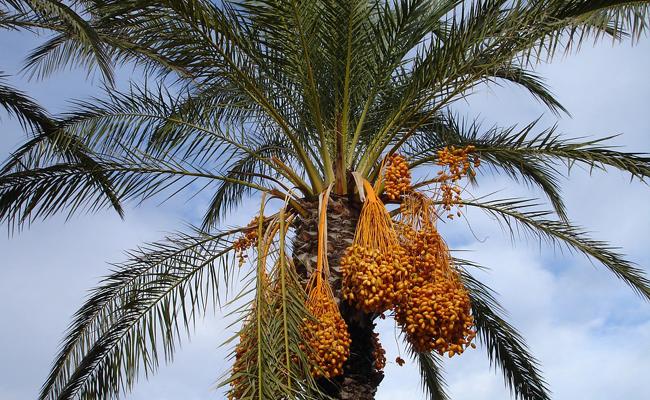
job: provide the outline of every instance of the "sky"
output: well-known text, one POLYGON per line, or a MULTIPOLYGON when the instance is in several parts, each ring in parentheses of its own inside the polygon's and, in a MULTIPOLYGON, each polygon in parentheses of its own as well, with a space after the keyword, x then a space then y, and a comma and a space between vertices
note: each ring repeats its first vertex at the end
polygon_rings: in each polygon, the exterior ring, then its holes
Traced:
MULTIPOLYGON (((476 275, 495 290, 502 305, 509 311, 508 320, 523 334, 532 353, 538 358, 555 400, 618 398, 636 400, 647 399, 647 380, 650 370, 650 305, 601 266, 577 255, 523 238, 512 239, 495 221, 480 212, 470 211, 466 220, 446 224, 440 229, 452 248, 466 251, 463 256, 490 268, 476 275)), ((205 201, 199 198, 192 202, 171 201, 161 205, 152 200, 139 207, 129 206, 124 220, 109 212, 39 221, 16 235, 0 237, 0 400, 34 399, 46 376, 65 328, 90 289, 110 270, 109 262, 125 261, 125 251, 183 228, 186 222, 197 222, 205 201)), ((645 38, 634 48, 628 43, 612 47, 610 43, 584 47, 579 54, 559 58, 536 69, 572 115, 556 117, 519 88, 510 85, 485 87, 454 107, 462 115, 479 118, 486 126, 524 124, 540 117, 544 127, 557 123, 559 131, 570 137, 599 137, 622 134, 611 141, 626 151, 650 153, 650 40, 645 38)), ((611 242, 648 272, 650 261, 650 188, 617 171, 588 171, 574 167, 562 184, 570 218, 600 239, 611 242)), ((219 346, 231 333, 220 311, 200 321, 190 341, 185 340, 172 365, 162 366, 157 375, 139 381, 127 399, 223 399, 223 392, 214 385, 229 368, 226 358, 229 349, 219 346)), ((0 32, 0 70, 16 76, 10 81, 33 96, 55 114, 70 109, 69 100, 98 93, 99 82, 77 71, 62 72, 44 81, 29 81, 18 73, 23 59, 35 42, 29 34, 0 32)), ((445 362, 445 376, 452 399, 492 400, 510 398, 499 369, 492 368, 482 346, 445 362)), ((393 360, 405 349, 396 345, 394 324, 387 322, 378 327, 389 362, 377 395, 378 400, 422 398, 416 369, 410 364, 399 368, 393 360)), ((475 196, 498 191, 497 197, 540 197, 542 193, 499 176, 480 174, 475 196)), ((4 158, 25 138, 17 124, 0 112, 0 158, 4 158)), ((246 223, 257 207, 253 199, 227 221, 228 225, 246 223)), ((121 70, 117 80, 126 81, 131 72, 121 70)))

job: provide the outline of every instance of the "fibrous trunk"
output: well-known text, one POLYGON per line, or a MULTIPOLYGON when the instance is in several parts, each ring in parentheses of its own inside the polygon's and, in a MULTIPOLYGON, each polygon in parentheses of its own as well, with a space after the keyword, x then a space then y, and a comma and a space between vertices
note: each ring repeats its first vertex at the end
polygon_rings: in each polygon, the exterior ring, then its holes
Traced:
MULTIPOLYGON (((359 311, 342 300, 340 261, 347 248, 353 241, 360 210, 360 204, 346 197, 332 195, 328 205, 327 219, 328 227, 328 244, 327 253, 330 269, 330 283, 343 317, 347 324, 352 341, 349 358, 344 365, 342 375, 332 380, 319 382, 324 392, 336 399, 348 400, 352 399, 367 400, 374 399, 377 388, 383 377, 383 372, 376 370, 374 364, 372 335, 374 326, 373 316, 359 311)), ((305 282, 316 266, 318 239, 318 200, 314 201, 304 201, 302 205, 308 211, 308 215, 299 219, 295 224, 296 232, 293 251, 294 261, 299 274, 305 282)))

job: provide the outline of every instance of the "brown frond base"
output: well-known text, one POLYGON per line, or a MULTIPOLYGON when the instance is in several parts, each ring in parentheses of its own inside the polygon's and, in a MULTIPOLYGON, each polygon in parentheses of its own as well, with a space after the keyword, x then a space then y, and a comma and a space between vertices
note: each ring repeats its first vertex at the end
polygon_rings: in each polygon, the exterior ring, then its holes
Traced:
MULTIPOLYGON (((353 240, 360 209, 359 203, 349 201, 347 197, 332 195, 328 207, 328 256, 330 268, 330 283, 343 317, 347 323, 352 342, 350 350, 350 356, 343 367, 344 374, 330 381, 322 380, 318 383, 324 392, 335 399, 346 400, 373 400, 378 387, 384 376, 383 372, 376 370, 374 364, 372 335, 374 326, 372 315, 361 312, 341 300, 341 282, 340 261, 346 250, 353 240)), ((295 221, 296 237, 294 241, 293 258, 300 277, 305 283, 315 267, 317 259, 318 229, 318 201, 303 201, 301 205, 308 211, 308 216, 295 221)))
MULTIPOLYGON (((332 194, 328 206, 328 244, 327 253, 330 269, 330 284, 338 303, 340 304, 341 277, 340 262, 347 248, 353 241, 360 210, 360 204, 353 202, 349 202, 347 197, 332 194)), ((299 276, 305 283, 315 268, 317 261, 318 235, 318 200, 310 201, 302 200, 301 205, 307 210, 308 216, 303 218, 298 218, 294 224, 296 231, 296 236, 293 247, 293 257, 299 276)))

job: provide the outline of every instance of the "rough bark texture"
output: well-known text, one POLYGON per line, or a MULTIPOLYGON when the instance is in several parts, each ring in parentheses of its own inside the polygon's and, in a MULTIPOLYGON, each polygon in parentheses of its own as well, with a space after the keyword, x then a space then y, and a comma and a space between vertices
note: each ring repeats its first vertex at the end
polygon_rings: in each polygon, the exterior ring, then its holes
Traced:
MULTIPOLYGON (((320 383, 324 391, 335 399, 348 400, 354 399, 363 400, 373 400, 377 389, 384 376, 382 371, 377 371, 374 367, 372 336, 374 325, 372 315, 363 313, 341 300, 341 280, 340 261, 347 247, 352 243, 360 210, 360 204, 351 201, 346 197, 332 195, 328 205, 328 247, 327 251, 330 268, 330 283, 350 333, 352 341, 349 358, 343 367, 344 373, 331 382, 324 381, 320 383)), ((301 279, 305 282, 316 266, 318 237, 318 201, 306 201, 302 204, 310 215, 295 222, 296 236, 294 242, 293 257, 301 279)))

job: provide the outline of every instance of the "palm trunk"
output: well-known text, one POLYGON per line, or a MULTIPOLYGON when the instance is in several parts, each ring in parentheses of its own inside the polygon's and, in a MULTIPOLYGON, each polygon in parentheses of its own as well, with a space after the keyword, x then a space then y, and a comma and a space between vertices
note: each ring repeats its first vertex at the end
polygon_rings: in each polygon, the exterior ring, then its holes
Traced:
MULTIPOLYGON (((347 324, 352 341, 349 358, 343 367, 344 373, 331 382, 325 381, 320 382, 322 389, 335 399, 349 400, 351 399, 370 400, 374 399, 377 388, 383 378, 383 372, 375 369, 374 364, 372 334, 374 326, 373 315, 362 313, 341 300, 341 284, 340 261, 347 247, 352 243, 359 215, 360 204, 351 201, 346 197, 332 195, 328 205, 328 247, 327 251, 330 268, 330 283, 343 317, 347 324)), ((318 235, 318 201, 304 201, 302 205, 308 212, 308 216, 298 220, 296 224, 296 239, 294 240, 293 257, 300 276, 305 282, 316 266, 318 235)))

